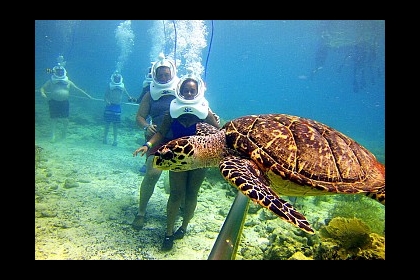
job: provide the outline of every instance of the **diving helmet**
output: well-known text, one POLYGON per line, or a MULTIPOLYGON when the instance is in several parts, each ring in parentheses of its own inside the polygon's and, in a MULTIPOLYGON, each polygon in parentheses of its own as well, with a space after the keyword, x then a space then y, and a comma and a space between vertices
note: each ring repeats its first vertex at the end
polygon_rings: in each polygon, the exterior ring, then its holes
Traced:
POLYGON ((111 78, 111 83, 115 85, 121 85, 123 81, 123 79, 122 75, 117 72, 115 72, 111 75, 110 80, 111 78))
POLYGON ((154 62, 151 69, 152 77, 152 81, 150 85, 150 93, 153 100, 158 100, 161 96, 168 95, 174 95, 177 83, 178 83, 179 79, 176 75, 176 68, 174 63, 172 60, 164 58, 161 54, 158 61, 154 62), (158 71, 160 67, 168 67, 170 71, 170 77, 164 82, 160 82, 158 78, 158 71))
POLYGON ((52 74, 51 78, 53 83, 62 82, 67 82, 68 80, 66 69, 62 66, 61 66, 57 65, 59 66, 54 66, 52 70, 52 74))
POLYGON ((111 75, 110 80, 109 86, 111 90, 113 90, 117 88, 121 89, 125 89, 124 88, 123 78, 122 75, 117 71, 111 75))
POLYGON ((201 78, 190 74, 182 77, 179 81, 176 88, 175 95, 176 98, 171 102, 170 107, 170 114, 172 118, 177 118, 183 114, 192 114, 196 115, 199 119, 204 119, 207 117, 209 110, 209 104, 204 95, 205 87, 204 83, 201 78), (197 91, 192 99, 187 99, 183 96, 182 91, 185 83, 190 81, 194 81, 197 85, 197 91))

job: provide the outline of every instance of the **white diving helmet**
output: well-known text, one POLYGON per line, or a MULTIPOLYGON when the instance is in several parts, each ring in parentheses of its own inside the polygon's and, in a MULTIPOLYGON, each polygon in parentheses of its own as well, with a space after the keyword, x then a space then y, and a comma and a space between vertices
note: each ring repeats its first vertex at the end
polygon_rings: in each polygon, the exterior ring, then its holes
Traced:
POLYGON ((193 75, 186 75, 181 78, 178 83, 176 89, 175 96, 176 98, 171 102, 170 107, 170 114, 172 118, 177 118, 183 114, 192 114, 196 115, 199 119, 204 119, 207 117, 209 110, 209 104, 204 95, 205 87, 204 83, 201 78, 193 75), (198 86, 198 90, 196 94, 193 99, 185 99, 181 93, 181 89, 185 81, 186 82, 190 80, 194 80, 198 86))
POLYGON ((111 90, 113 90, 117 88, 121 89, 125 89, 124 88, 123 78, 121 74, 116 71, 111 75, 110 80, 109 86, 111 90))
POLYGON ((161 54, 158 61, 154 62, 151 71, 152 77, 152 81, 150 85, 150 93, 153 100, 158 100, 161 96, 170 95, 174 95, 175 93, 176 86, 179 80, 177 76, 176 68, 174 62, 171 60, 167 59, 161 54), (157 69, 163 66, 169 67, 171 73, 171 77, 168 81, 164 83, 160 83, 157 79, 156 74, 157 76, 157 69))
POLYGON ((53 75, 51 77, 52 82, 55 83, 62 82, 67 83, 68 81, 67 73, 65 68, 62 66, 54 66, 52 70, 53 75))

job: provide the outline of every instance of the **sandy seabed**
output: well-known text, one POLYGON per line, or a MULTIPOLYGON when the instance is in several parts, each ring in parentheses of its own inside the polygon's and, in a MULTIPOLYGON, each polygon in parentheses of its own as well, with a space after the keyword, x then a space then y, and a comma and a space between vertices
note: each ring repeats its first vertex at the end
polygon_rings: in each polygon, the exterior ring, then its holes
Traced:
MULTIPOLYGON (((66 139, 55 143, 40 141, 36 144, 42 148, 40 159, 35 171, 35 259, 206 259, 225 218, 220 213, 227 213, 234 198, 226 196, 226 190, 221 186, 211 186, 207 180, 201 188, 195 215, 189 226, 185 239, 175 241, 174 248, 169 252, 160 252, 159 248, 163 240, 166 220, 165 214, 168 195, 165 190, 167 172, 163 172, 148 206, 145 227, 139 231, 133 229, 130 224, 137 212, 140 184, 143 178, 138 171, 144 159, 132 158, 132 150, 121 143, 116 147, 99 143, 89 143, 73 139, 71 135, 66 139), (66 181, 73 183, 66 186, 66 181), (218 211, 226 206, 226 210, 218 211)), ((180 216, 177 225, 181 222, 180 216)))

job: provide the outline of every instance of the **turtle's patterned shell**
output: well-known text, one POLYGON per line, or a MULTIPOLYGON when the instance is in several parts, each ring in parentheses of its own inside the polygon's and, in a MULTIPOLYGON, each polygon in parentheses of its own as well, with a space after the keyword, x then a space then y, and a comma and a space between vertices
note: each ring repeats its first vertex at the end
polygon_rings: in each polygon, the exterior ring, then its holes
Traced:
POLYGON ((365 193, 385 203, 384 189, 385 185, 385 167, 376 160, 375 156, 362 146, 345 135, 324 124, 312 120, 299 117, 281 114, 255 115, 238 118, 225 124, 227 146, 234 149, 243 157, 249 158, 256 163, 261 170, 266 173, 271 180, 278 181, 279 176, 297 184, 272 184, 271 186, 278 194, 289 195, 317 195, 321 192, 340 193, 365 193), (375 197, 379 193, 383 191, 383 196, 375 197), (298 185, 307 186, 299 189, 298 185))

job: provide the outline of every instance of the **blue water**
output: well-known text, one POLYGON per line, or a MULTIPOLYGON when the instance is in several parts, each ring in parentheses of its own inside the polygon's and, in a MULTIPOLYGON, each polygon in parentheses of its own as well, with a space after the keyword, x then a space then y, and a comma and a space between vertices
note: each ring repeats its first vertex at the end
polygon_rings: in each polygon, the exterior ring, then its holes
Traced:
MULTIPOLYGON (((315 21, 215 20, 205 22, 207 46, 202 49, 201 62, 205 68, 204 78, 207 86, 206 96, 212 109, 223 119, 227 120, 247 114, 282 113, 297 115, 322 122, 348 135, 372 151, 380 161, 385 162, 385 21, 315 21)), ((113 20, 53 21, 35 20, 35 99, 41 98, 37 91, 50 76, 45 70, 54 66, 58 55, 63 55, 67 62, 66 67, 69 78, 95 98, 101 99, 121 53, 116 37, 116 29, 123 21, 113 20)), ((129 53, 122 69, 125 84, 132 96, 139 96, 143 79, 151 60, 150 55, 153 44, 151 28, 155 22, 149 20, 132 20, 131 31, 134 36, 132 49, 129 53)), ((98 111, 103 109, 104 103, 89 100, 91 106, 98 106, 98 111)))

